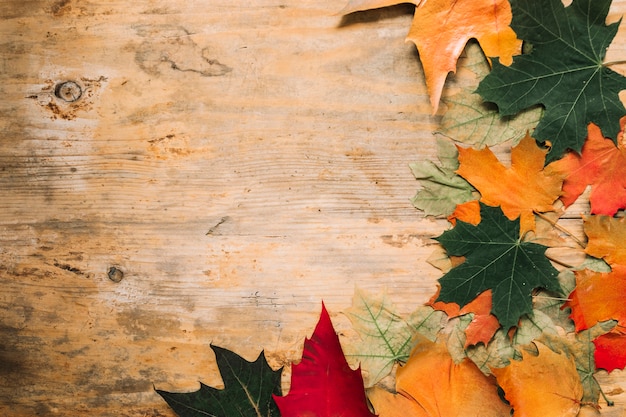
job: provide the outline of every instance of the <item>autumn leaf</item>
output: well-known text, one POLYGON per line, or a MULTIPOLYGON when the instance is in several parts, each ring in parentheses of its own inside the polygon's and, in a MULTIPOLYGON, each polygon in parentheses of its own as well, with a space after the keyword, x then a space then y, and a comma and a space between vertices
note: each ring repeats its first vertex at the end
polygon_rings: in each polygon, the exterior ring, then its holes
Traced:
POLYGON ((588 127, 588 135, 580 154, 570 152, 561 159, 550 165, 552 169, 563 172, 566 176, 563 185, 563 194, 561 198, 566 207, 573 204, 589 184, 593 187, 589 199, 591 206, 591 213, 612 216, 620 209, 626 208, 626 149, 623 142, 623 130, 626 118, 622 118, 620 125, 621 129, 617 139, 617 148, 611 139, 604 138, 599 127, 592 123, 588 127))
POLYGON ((443 313, 426 306, 421 307, 405 319, 395 312, 392 303, 388 300, 386 292, 376 295, 369 294, 357 288, 353 297, 352 306, 344 312, 361 338, 360 342, 353 346, 348 345, 346 349, 346 356, 360 360, 361 369, 366 373, 366 387, 372 386, 390 373, 394 365, 399 362, 404 362, 408 359, 416 331, 433 341, 442 326, 443 313))
MULTIPOLYGON (((505 65, 512 62, 512 56, 520 53, 521 43, 509 25, 511 21, 511 10, 508 0, 432 0, 424 1, 414 0, 410 2, 416 5, 413 22, 406 40, 414 42, 419 52, 425 75, 427 87, 434 114, 437 111, 444 84, 449 72, 455 72, 457 60, 469 39, 476 39, 487 57, 500 57, 500 61, 505 65)), ((349 13, 360 10, 383 7, 404 2, 402 1, 391 2, 387 0, 371 1, 351 0, 342 13, 349 13)))
POLYGON ((603 369, 610 372, 616 369, 624 369, 626 366, 626 329, 621 329, 621 331, 614 331, 600 336, 593 340, 595 351, 594 355, 596 367, 598 369, 603 369))
POLYGON ((490 71, 490 67, 484 55, 477 44, 470 42, 465 49, 466 59, 458 65, 469 70, 473 76, 472 81, 461 87, 460 91, 448 97, 444 97, 442 101, 446 104, 447 109, 442 118, 439 129, 437 132, 456 141, 479 148, 496 145, 509 140, 516 144, 525 136, 526 132, 532 131, 538 123, 543 110, 537 106, 524 110, 513 116, 500 117, 497 107, 492 103, 485 102, 475 91, 479 83, 490 71))
POLYGON ((506 398, 513 408, 515 416, 532 417, 556 416, 563 417, 575 417, 579 412, 583 390, 573 359, 564 354, 557 354, 541 343, 535 342, 538 352, 536 356, 528 352, 522 352, 522 361, 513 361, 506 367, 492 370, 499 386, 504 390, 506 398))
POLYGON ((497 318, 490 313, 492 306, 492 296, 490 290, 484 291, 462 308, 455 302, 445 303, 440 301, 436 302, 439 293, 439 289, 427 304, 436 310, 444 311, 450 318, 452 318, 467 314, 472 313, 472 320, 465 329, 466 338, 464 347, 480 343, 487 344, 491 339, 500 326, 497 318))
POLYGON ((521 235, 535 230, 535 223, 534 212, 540 213, 554 211, 554 203, 560 195, 564 174, 544 169, 545 156, 547 151, 538 147, 533 139, 528 135, 511 150, 511 166, 507 168, 501 163, 489 148, 478 150, 470 148, 459 148, 459 159, 460 165, 457 173, 464 178, 480 192, 482 203, 493 206, 500 206, 508 219, 513 220, 520 217, 521 235))
POLYGON ((622 271, 614 271, 607 273, 596 272, 585 269, 586 270, 575 271, 577 284, 575 289, 569 296, 563 307, 571 308, 571 317, 576 326, 576 332, 587 329, 599 322, 613 319, 618 320, 618 325, 626 328, 626 293, 626 273, 622 271))
POLYGON ((583 220, 584 230, 588 238, 588 243, 585 250, 587 254, 594 257, 603 259, 614 269, 626 268, 626 237, 626 218, 619 219, 606 216, 585 216, 583 220))
POLYGON ((626 298, 626 271, 622 269, 606 273, 597 272, 586 270, 576 271, 577 284, 575 289, 569 296, 564 306, 571 308, 571 317, 575 324, 577 331, 585 330, 593 326, 597 323, 609 320, 617 320, 617 326, 609 333, 598 337, 594 342, 596 346, 595 358, 597 367, 610 371, 617 369, 623 369, 626 364, 626 337, 626 306, 623 302, 626 298))
POLYGON ((453 268, 439 279, 441 290, 437 301, 454 302, 463 307, 485 290, 491 289, 493 305, 491 311, 505 329, 515 326, 521 316, 532 311, 532 291, 537 288, 544 288, 559 294, 560 288, 557 278, 558 273, 545 256, 546 247, 533 243, 521 241, 519 233, 519 220, 510 221, 503 214, 501 209, 481 204, 481 221, 476 227, 458 220, 455 227, 436 238, 444 247, 450 256, 466 256, 465 262, 453 268))
POLYGON ((310 339, 305 340, 302 359, 299 363, 292 366, 291 387, 289 393, 283 397, 275 395, 274 399, 283 417, 313 416, 320 417, 330 417, 340 415, 346 417, 375 417, 369 410, 360 369, 352 370, 345 359, 338 337, 334 329, 326 308, 323 304, 320 318, 310 339))
POLYGON ((520 38, 532 45, 532 53, 515 57, 511 65, 506 61, 504 66, 494 58, 492 72, 483 79, 476 91, 487 101, 496 103, 502 116, 513 115, 524 109, 540 104, 545 105, 545 111, 533 135, 537 140, 550 142, 551 146, 547 156, 548 163, 561 157, 568 148, 580 153, 587 133, 587 126, 591 121, 600 127, 604 135, 616 140, 619 129, 619 120, 626 112, 618 94, 626 85, 626 79, 603 64, 607 48, 618 30, 619 22, 608 25, 604 24, 612 0, 574 0, 570 6, 565 8, 561 0, 511 0, 513 14, 512 27, 520 38))
POLYGON ((396 376, 396 395, 379 389, 370 391, 368 395, 377 414, 381 417, 463 417, 472 415, 484 417, 508 417, 511 409, 497 396, 497 388, 493 379, 485 376, 468 358, 456 365, 451 358, 445 345, 423 340, 413 350, 407 363, 398 369, 396 376), (400 414, 400 410, 406 410, 406 414, 400 414))
POLYGON ((450 141, 437 138, 437 157, 440 164, 427 160, 413 163, 409 165, 415 178, 419 181, 422 187, 412 199, 413 205, 427 215, 436 216, 449 216, 458 204, 474 199, 475 189, 464 179, 455 172, 459 166, 457 149, 450 141))
POLYGON ((210 387, 201 383, 198 391, 186 393, 175 393, 159 390, 155 390, 180 417, 197 417, 210 415, 217 417, 268 417, 280 415, 272 396, 281 394, 281 378, 282 368, 275 371, 270 368, 262 352, 255 362, 249 362, 229 350, 210 345, 215 353, 217 363, 224 385, 223 390, 210 387))
POLYGON ((555 352, 564 352, 573 357, 580 380, 583 387, 583 396, 581 401, 585 403, 597 404, 601 391, 599 383, 595 378, 596 368, 596 362, 595 355, 597 351, 592 341, 601 337, 605 334, 613 329, 618 322, 611 320, 597 324, 591 328, 575 334, 571 333, 564 335, 548 332, 542 334, 539 340, 555 352))

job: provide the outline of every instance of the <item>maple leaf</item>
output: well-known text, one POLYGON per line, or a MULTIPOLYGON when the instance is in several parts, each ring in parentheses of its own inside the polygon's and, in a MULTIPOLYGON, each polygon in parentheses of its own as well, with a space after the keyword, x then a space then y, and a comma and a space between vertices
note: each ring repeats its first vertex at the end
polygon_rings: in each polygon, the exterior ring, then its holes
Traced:
POLYGON ((615 331, 599 336, 592 341, 595 347, 594 357, 597 370, 598 369, 603 369, 610 372, 616 369, 624 369, 626 366, 626 329, 622 329, 622 331, 615 331))
POLYGON ((571 317, 575 324, 576 331, 586 330, 599 322, 614 320, 618 323, 610 333, 599 336, 594 342, 596 347, 595 356, 597 367, 610 371, 617 369, 623 369, 626 364, 626 353, 623 349, 626 345, 626 309, 624 303, 626 296, 626 268, 620 268, 607 273, 597 272, 587 270, 575 271, 577 284, 575 289, 569 296, 564 306, 571 308, 571 317))
POLYGON ((623 270, 606 273, 597 272, 586 270, 575 271, 577 285, 563 306, 571 308, 571 317, 575 324, 576 331, 586 330, 598 322, 614 319, 618 321, 618 325, 626 328, 626 306, 623 302, 626 298, 626 274, 623 270))
POLYGON ((568 148, 579 153, 585 139, 588 123, 593 122, 601 128, 605 135, 615 140, 619 129, 619 120, 626 112, 617 94, 626 87, 626 79, 603 64, 606 50, 617 31, 619 22, 608 25, 604 24, 612 0, 575 0, 566 8, 560 0, 512 0, 511 4, 513 12, 512 26, 518 36, 533 45, 531 53, 515 57, 511 66, 502 65, 494 58, 492 72, 480 82, 477 92, 487 101, 496 103, 502 116, 508 116, 535 105, 544 104, 545 111, 533 135, 538 141, 548 141, 552 144, 547 157, 547 163, 560 158, 568 148))
POLYGON ((538 123, 542 113, 542 108, 538 106, 523 110, 514 116, 500 117, 497 107, 492 103, 485 102, 480 95, 475 92, 479 82, 489 73, 490 67, 484 55, 476 43, 470 42, 465 49, 465 62, 458 65, 469 70, 473 76, 471 81, 466 85, 462 86, 460 91, 448 97, 443 98, 443 102, 447 105, 447 110, 443 115, 438 133, 459 142, 480 148, 495 145, 510 140, 515 144, 524 137, 527 131, 532 131, 538 123))
POLYGON ((551 169, 563 172, 566 176, 563 185, 563 194, 561 198, 565 206, 572 205, 588 185, 592 185, 592 190, 589 198, 591 206, 591 213, 613 216, 617 211, 626 207, 626 152, 623 141, 623 130, 626 118, 622 118, 620 124, 621 129, 617 138, 617 148, 612 140, 604 138, 599 127, 592 123, 588 127, 588 135, 580 154, 570 152, 561 159, 550 164, 551 169))
POLYGON ((439 166, 430 160, 413 163, 409 165, 415 178, 419 181, 422 187, 411 200, 414 206, 423 211, 426 215, 439 216, 449 216, 458 204, 465 202, 474 198, 475 190, 469 183, 455 172, 458 168, 458 152, 456 147, 449 141, 438 138, 437 143, 439 166))
POLYGON ((394 312, 393 304, 387 299, 386 291, 376 297, 361 290, 357 289, 353 297, 352 306, 344 312, 352 322, 354 328, 361 337, 361 342, 354 346, 348 346, 346 356, 356 358, 360 361, 362 370, 367 372, 367 387, 372 386, 390 373, 395 363, 404 362, 408 359, 413 343, 413 339, 416 332, 431 340, 435 339, 437 333, 442 326, 442 320, 444 313, 425 306, 414 311, 408 318, 404 318, 394 312))
POLYGON ((481 204, 481 221, 476 227, 458 220, 455 227, 436 238, 444 247, 450 256, 466 256, 465 262, 453 268, 439 279, 441 290, 437 301, 455 302, 462 306, 466 305, 482 292, 488 289, 492 291, 492 312, 505 329, 515 326, 521 316, 532 311, 532 290, 540 287, 559 294, 561 290, 557 278, 558 273, 545 256, 546 247, 534 243, 522 241, 519 234, 519 220, 510 221, 503 214, 501 209, 481 204))
POLYGON ((597 403, 601 392, 600 386, 594 375, 596 372, 596 362, 595 355, 597 351, 592 341, 599 338, 614 328, 617 322, 613 320, 602 322, 597 324, 591 328, 575 334, 568 334, 565 336, 555 333, 544 333, 538 340, 543 343, 555 352, 561 351, 566 353, 574 359, 581 383, 583 387, 583 396, 581 401, 584 403, 597 403))
POLYGON ((499 399, 493 378, 486 377, 470 360, 465 359, 458 364, 454 363, 444 344, 422 340, 414 348, 407 363, 398 369, 396 376, 396 394, 377 389, 369 391, 368 395, 379 417, 462 417, 472 415, 484 417, 505 417, 510 415, 510 408, 499 399), (399 410, 407 412, 402 414, 399 410))
POLYGON ((438 310, 445 312, 451 318, 471 313, 473 314, 471 322, 465 329, 466 338, 464 347, 480 343, 487 344, 491 339, 500 326, 497 318, 490 313, 492 306, 492 296, 490 290, 484 291, 462 308, 456 303, 451 302, 447 303, 435 301, 439 294, 439 288, 437 292, 427 304, 438 310))
MULTIPOLYGON (((499 57, 503 64, 511 63, 513 55, 520 53, 521 43, 509 25, 511 21, 511 10, 508 0, 414 0, 409 2, 416 5, 413 21, 407 39, 416 44, 424 70, 427 87, 434 113, 436 113, 446 78, 449 72, 455 72, 457 60, 466 44, 472 38, 476 39, 488 57, 499 57)), ((344 9, 343 13, 398 4, 404 1, 376 0, 351 0, 344 9)))
POLYGON ((478 189, 481 195, 481 201, 487 205, 496 206, 500 205, 505 215, 511 220, 520 217, 521 234, 535 230, 534 212, 547 212, 554 211, 554 203, 560 196, 564 174, 550 170, 544 170, 544 162, 547 151, 538 147, 533 139, 528 135, 511 149, 511 167, 507 168, 501 163, 489 148, 478 150, 470 148, 459 148, 459 160, 460 164, 457 173, 478 189))
POLYGON ((275 371, 270 368, 262 351, 255 362, 249 362, 229 350, 210 345, 215 353, 217 363, 224 385, 223 391, 200 383, 200 390, 188 393, 174 393, 161 390, 155 390, 180 417, 197 417, 210 415, 217 417, 264 417, 279 416, 279 412, 272 395, 281 395, 281 378, 282 368, 275 371))
POLYGON ((499 386, 504 390, 506 398, 512 406, 516 416, 535 417, 555 416, 564 417, 575 417, 579 412, 583 390, 573 359, 564 354, 557 354, 541 343, 535 342, 538 352, 537 356, 523 351, 521 361, 513 361, 506 367, 492 370, 499 386))
POLYGON ((345 359, 340 343, 325 306, 323 304, 320 318, 310 339, 305 339, 302 360, 292 367, 291 386, 289 393, 282 397, 274 395, 274 399, 283 417, 311 416, 322 417, 342 416, 347 417, 375 417, 369 410, 360 369, 352 370, 345 359))
POLYGON ((624 243, 626 240, 626 218, 619 219, 605 216, 585 216, 583 219, 584 231, 588 238, 588 243, 585 252, 594 257, 603 259, 610 265, 613 270, 617 269, 626 268, 626 247, 624 243))

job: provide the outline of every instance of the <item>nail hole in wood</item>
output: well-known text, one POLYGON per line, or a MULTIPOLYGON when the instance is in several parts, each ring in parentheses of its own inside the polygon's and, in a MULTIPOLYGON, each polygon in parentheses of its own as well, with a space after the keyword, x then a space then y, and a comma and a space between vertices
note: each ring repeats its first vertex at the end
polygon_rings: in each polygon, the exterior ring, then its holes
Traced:
POLYGON ((114 266, 111 266, 108 270, 107 274, 109 279, 114 282, 118 283, 119 282, 123 279, 124 275, 123 271, 118 268, 114 266))
POLYGON ((74 102, 78 100, 82 95, 82 89, 76 82, 72 81, 66 81, 56 85, 54 93, 56 97, 64 101, 69 102, 74 102))

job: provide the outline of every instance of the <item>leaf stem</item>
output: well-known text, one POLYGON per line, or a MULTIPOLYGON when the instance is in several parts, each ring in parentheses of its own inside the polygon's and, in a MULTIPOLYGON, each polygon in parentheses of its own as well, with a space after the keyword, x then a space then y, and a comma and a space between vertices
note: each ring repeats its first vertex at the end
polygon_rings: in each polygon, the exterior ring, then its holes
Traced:
MULTIPOLYGON (((607 406, 611 407, 614 406, 614 401, 611 400, 607 398, 607 397, 599 383, 595 382, 599 385, 598 386, 600 393, 607 404, 607 406)), ((595 377, 594 378, 595 380, 595 377)))
POLYGON ((551 224, 554 228, 564 233, 568 236, 574 241, 583 249, 585 249, 586 245, 572 233, 568 230, 562 226, 558 225, 557 222, 553 221, 543 214, 544 213, 534 212, 537 216, 551 224))
POLYGON ((626 60, 619 60, 615 61, 611 61, 606 63, 603 63, 603 65, 608 67, 609 66, 617 65, 626 64, 626 60))

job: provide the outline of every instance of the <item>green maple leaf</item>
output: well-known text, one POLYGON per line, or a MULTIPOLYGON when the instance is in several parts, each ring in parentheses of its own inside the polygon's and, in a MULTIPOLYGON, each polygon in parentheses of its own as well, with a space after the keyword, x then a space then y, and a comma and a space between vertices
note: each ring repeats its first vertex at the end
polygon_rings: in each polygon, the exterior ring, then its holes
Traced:
POLYGON ((281 378, 282 368, 275 371, 270 368, 262 352, 254 362, 249 362, 229 350, 211 345, 215 353, 217 362, 225 388, 221 390, 200 383, 200 390, 187 393, 174 393, 160 390, 156 390, 175 412, 181 417, 261 417, 280 416, 279 411, 271 395, 281 395, 281 378))
POLYGON ((543 110, 537 106, 524 110, 512 116, 500 117, 497 107, 492 103, 484 102, 480 95, 475 92, 479 81, 485 78, 490 71, 490 67, 478 43, 469 42, 465 49, 466 56, 464 66, 474 74, 472 82, 465 86, 457 93, 443 99, 448 108, 442 118, 439 133, 456 141, 479 148, 496 145, 509 140, 516 144, 525 136, 528 131, 532 131, 539 121, 543 110))
POLYGON ((459 166, 457 149, 450 141, 438 138, 437 142, 439 165, 429 160, 409 164, 412 172, 422 187, 411 200, 415 207, 425 212, 426 215, 437 216, 449 216, 458 204, 475 199, 475 188, 455 172, 459 166))
POLYGON ((372 386, 390 373, 395 363, 400 362, 406 362, 410 354, 416 332, 434 342, 437 333, 443 325, 442 320, 445 314, 428 306, 422 306, 405 318, 396 313, 393 304, 389 301, 385 292, 376 295, 368 294, 357 288, 353 297, 352 306, 344 312, 361 338, 360 342, 347 346, 347 356, 358 360, 362 369, 368 373, 366 388, 372 386))
POLYGON ((519 37, 532 45, 532 53, 515 57, 511 66, 504 66, 494 59, 492 72, 480 83, 477 92, 487 101, 496 103, 502 116, 508 116, 537 104, 545 105, 545 112, 533 135, 538 141, 550 141, 551 147, 546 159, 546 164, 558 158, 569 148, 579 152, 587 135, 587 126, 591 121, 600 127, 604 135, 615 140, 620 129, 619 120, 626 112, 617 94, 626 87, 626 78, 603 65, 606 50, 618 30, 619 22, 608 25, 604 24, 612 0, 575 0, 566 9, 560 0, 511 0, 513 19, 511 25, 519 37))
POLYGON ((452 302, 464 306, 485 290, 492 289, 492 312, 505 329, 516 326, 521 316, 532 312, 532 293, 534 289, 541 288, 561 294, 561 289, 557 278, 558 272, 545 256, 546 246, 524 241, 520 238, 519 218, 511 221, 506 218, 500 208, 487 206, 481 203, 481 222, 476 226, 458 220, 455 227, 436 238, 444 247, 450 256, 465 256, 466 260, 446 273, 439 281, 441 288, 437 301, 452 302))

